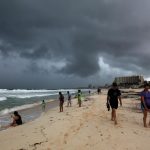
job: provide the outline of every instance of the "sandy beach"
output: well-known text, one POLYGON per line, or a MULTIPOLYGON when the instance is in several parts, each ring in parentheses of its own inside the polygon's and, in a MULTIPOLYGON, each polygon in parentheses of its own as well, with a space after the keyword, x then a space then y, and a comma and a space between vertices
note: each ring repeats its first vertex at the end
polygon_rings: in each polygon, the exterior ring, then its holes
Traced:
POLYGON ((137 109, 139 101, 132 98, 122 98, 123 106, 118 109, 117 113, 118 121, 118 125, 114 125, 114 124, 110 119, 110 111, 107 111, 106 106, 106 90, 103 90, 102 95, 93 95, 87 98, 87 101, 83 101, 83 105, 80 109, 77 104, 77 100, 73 100, 73 107, 64 107, 64 113, 59 113, 58 107, 52 109, 48 111, 40 117, 33 121, 20 126, 3 131, 0 132, 0 149, 3 150, 79 150, 77 149, 84 150, 144 150, 149 149, 150 128, 143 128, 142 118, 143 116, 140 110, 137 109))

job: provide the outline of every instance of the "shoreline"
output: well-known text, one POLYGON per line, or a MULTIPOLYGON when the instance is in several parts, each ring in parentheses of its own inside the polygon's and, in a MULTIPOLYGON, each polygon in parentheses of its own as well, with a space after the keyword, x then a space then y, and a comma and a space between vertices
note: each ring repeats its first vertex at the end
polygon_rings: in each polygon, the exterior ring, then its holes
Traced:
MULTIPOLYGON (((18 110, 17 110, 22 117, 23 124, 25 124, 29 122, 33 121, 39 118, 42 114, 46 113, 50 110, 55 108, 59 106, 59 100, 55 99, 50 99, 45 101, 46 103, 46 107, 45 112, 42 111, 42 107, 41 102, 39 102, 31 104, 31 107, 18 110)), ((11 122, 11 117, 10 117, 13 112, 3 115, 1 115, 0 118, 3 118, 4 123, 0 120, 1 121, 0 124, 2 127, 0 128, 0 132, 4 130, 8 130, 10 128, 4 128, 4 126, 6 126, 10 124, 11 122)), ((84 93, 84 96, 85 98, 88 97, 88 93, 84 93)), ((73 96, 72 101, 76 100, 75 95, 71 95, 73 96)), ((91 96, 93 93, 95 92, 91 93, 91 96)), ((65 98, 65 102, 67 101, 65 98)), ((66 107, 65 105, 64 107, 66 107)))
MULTIPOLYGON (((44 113, 42 110, 42 107, 40 103, 33 103, 36 105, 31 104, 34 106, 28 108, 20 109, 22 110, 17 110, 22 117, 23 124, 25 124, 29 122, 33 121, 38 118, 43 114, 41 113, 44 113)), ((50 100, 46 101, 46 109, 45 114, 48 110, 54 108, 58 106, 58 104, 57 100, 50 100)), ((3 118, 3 121, 6 122, 2 124, 2 121, 1 124, 3 126, 8 125, 11 121, 11 117, 10 117, 13 112, 10 113, 5 115, 1 115, 0 117, 3 118)), ((0 132, 4 130, 8 130, 9 128, 6 129, 2 127, 1 129, 0 127, 0 132)))
POLYGON ((110 111, 107 111, 106 104, 107 91, 103 91, 101 95, 92 95, 87 97, 87 101, 83 101, 83 105, 79 108, 77 104, 77 100, 73 100, 72 103, 73 103, 72 107, 66 107, 66 101, 64 104, 64 112, 60 113, 58 107, 49 110, 37 119, 20 126, 3 131, 5 132, 0 132, 0 136, 1 148, 7 150, 34 150, 32 149, 41 150, 74 150, 78 149, 83 150, 99 150, 99 148, 103 150, 110 150, 108 149, 117 150, 130 150, 128 149, 137 150, 144 150, 149 148, 149 142, 146 140, 150 138, 149 134, 150 128, 144 128, 142 120, 143 114, 134 109, 135 105, 140 102, 133 98, 127 98, 123 99, 123 107, 119 107, 117 111, 118 125, 114 125, 114 122, 110 121, 110 111))

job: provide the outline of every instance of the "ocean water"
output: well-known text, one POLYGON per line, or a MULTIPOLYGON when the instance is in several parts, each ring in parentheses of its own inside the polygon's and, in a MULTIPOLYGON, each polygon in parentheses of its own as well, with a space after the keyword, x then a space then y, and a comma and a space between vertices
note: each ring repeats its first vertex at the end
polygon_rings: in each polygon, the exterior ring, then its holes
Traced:
MULTIPOLYGON (((47 102, 49 102, 51 100, 58 100, 58 94, 60 90, 64 95, 66 97, 67 90, 68 91, 70 91, 71 95, 74 97, 77 92, 77 89, 67 89, 49 90, 43 89, 39 90, 35 90, 17 89, 12 90, 4 89, 0 89, 0 124, 8 124, 10 121, 10 114, 14 112, 13 111, 17 110, 18 111, 22 111, 22 114, 24 118, 27 118, 24 120, 29 120, 37 117, 40 115, 41 111, 37 111, 39 110, 39 107, 38 107, 41 103, 42 100, 44 100, 47 102), (24 113, 22 110, 31 110, 29 111, 24 113)), ((85 95, 88 93, 89 89, 82 89, 82 91, 85 95)), ((50 109, 50 106, 49 107, 50 109)))

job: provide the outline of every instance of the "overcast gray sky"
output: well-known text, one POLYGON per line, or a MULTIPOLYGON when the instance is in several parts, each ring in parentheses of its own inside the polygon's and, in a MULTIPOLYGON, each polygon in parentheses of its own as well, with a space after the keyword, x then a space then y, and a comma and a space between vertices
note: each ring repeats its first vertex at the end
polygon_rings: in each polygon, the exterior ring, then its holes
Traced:
POLYGON ((142 74, 146 78, 150 77, 150 26, 150 0, 0 0, 0 88, 62 88, 71 87, 86 86, 90 83, 98 85, 112 82, 115 76, 142 74))

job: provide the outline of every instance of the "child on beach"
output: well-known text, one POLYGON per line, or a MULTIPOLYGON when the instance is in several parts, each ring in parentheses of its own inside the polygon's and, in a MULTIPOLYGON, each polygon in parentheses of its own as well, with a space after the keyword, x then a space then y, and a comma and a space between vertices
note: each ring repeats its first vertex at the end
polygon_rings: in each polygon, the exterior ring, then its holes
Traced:
POLYGON ((45 112, 46 104, 44 100, 42 102, 42 111, 45 112))
POLYGON ((71 108, 71 95, 69 91, 67 91, 68 100, 67 107, 69 107, 70 106, 71 108))
MULTIPOLYGON (((147 122, 146 124, 147 116, 148 112, 150 112, 150 96, 149 85, 147 84, 145 84, 144 89, 140 94, 141 98, 141 106, 143 110, 143 121, 144 127, 147 127, 147 122)), ((149 121, 149 125, 150 127, 150 123, 149 121)))
POLYGON ((60 112, 64 112, 63 111, 64 97, 63 95, 60 91, 59 93, 59 97, 60 105, 59 104, 60 108, 60 112))
POLYGON ((122 106, 121 93, 119 89, 118 88, 117 84, 115 83, 113 83, 112 86, 113 87, 109 89, 107 96, 107 104, 111 104, 110 105, 112 109, 111 118, 112 122, 113 120, 115 124, 117 124, 116 111, 118 107, 118 98, 120 102, 121 107, 122 106))
POLYGON ((82 94, 81 90, 78 90, 78 94, 77 95, 79 107, 81 107, 81 98, 82 94))

